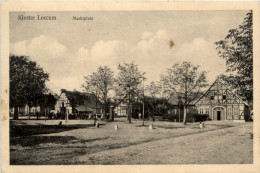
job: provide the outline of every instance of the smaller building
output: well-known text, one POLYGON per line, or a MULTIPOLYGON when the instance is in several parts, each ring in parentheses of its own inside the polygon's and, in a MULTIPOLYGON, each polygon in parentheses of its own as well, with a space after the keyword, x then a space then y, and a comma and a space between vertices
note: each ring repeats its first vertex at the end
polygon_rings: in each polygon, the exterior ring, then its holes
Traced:
POLYGON ((74 91, 70 91, 63 89, 62 88, 61 93, 57 101, 55 106, 54 113, 59 114, 67 115, 71 114, 75 114, 77 115, 94 113, 99 115, 102 114, 102 110, 103 106, 101 102, 99 100, 95 95, 95 94, 83 92, 74 91))
POLYGON ((115 105, 114 112, 117 117, 118 116, 127 116, 128 114, 128 104, 124 102, 119 103, 116 107, 115 105))
MULTIPOLYGON (((177 96, 172 95, 168 100, 168 101, 170 104, 171 105, 168 113, 172 115, 179 115, 179 113, 182 117, 183 116, 184 110, 184 105, 183 107, 184 100, 177 96)), ((197 113, 197 111, 195 107, 194 101, 192 101, 192 102, 188 104, 187 109, 187 113, 197 113)))
MULTIPOLYGON (((30 114, 32 115, 36 115, 36 113, 43 114, 45 114, 45 108, 40 106, 33 106, 30 108, 26 103, 24 106, 20 107, 18 107, 18 115, 26 116, 30 114)), ((14 108, 11 108, 10 110, 10 114, 13 115, 14 115, 14 108)), ((46 113, 48 114, 50 111, 49 107, 46 108, 46 113)))

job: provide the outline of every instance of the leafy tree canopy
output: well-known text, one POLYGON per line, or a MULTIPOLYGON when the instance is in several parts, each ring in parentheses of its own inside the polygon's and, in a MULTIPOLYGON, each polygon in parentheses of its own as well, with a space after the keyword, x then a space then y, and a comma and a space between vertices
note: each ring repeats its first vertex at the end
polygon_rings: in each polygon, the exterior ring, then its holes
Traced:
POLYGON ((46 83, 49 79, 49 74, 44 71, 36 62, 32 61, 26 56, 21 56, 11 55, 9 56, 10 60, 10 106, 13 107, 23 106, 27 103, 30 107, 31 106, 38 104, 39 100, 38 99, 40 95, 44 94, 47 90, 46 83))
POLYGON ((198 72, 199 66, 195 66, 190 63, 192 62, 187 62, 183 61, 185 62, 175 64, 170 68, 168 68, 166 73, 165 75, 161 75, 161 81, 162 87, 165 93, 167 93, 172 96, 177 98, 183 100, 184 110, 184 118, 183 123, 186 124, 186 113, 187 105, 200 93, 201 89, 206 87, 207 86, 206 75, 206 71, 198 72))
POLYGON ((143 73, 138 69, 138 65, 137 65, 132 62, 133 63, 126 63, 122 65, 120 63, 118 67, 119 71, 119 72, 116 79, 115 89, 116 95, 119 98, 124 99, 131 99, 130 103, 131 102, 136 99, 142 96, 142 91, 143 93, 142 87, 142 83, 146 78, 144 77, 145 73, 143 73), (130 98, 128 98, 129 96, 130 94, 130 98))
POLYGON ((252 14, 251 10, 244 19, 243 23, 236 28, 229 30, 228 34, 224 40, 219 41, 214 44, 216 44, 219 56, 226 60, 226 66, 227 64, 226 72, 228 72, 220 77, 229 84, 232 88, 237 90, 237 93, 244 97, 249 101, 252 101, 253 97, 253 31, 252 14))
POLYGON ((97 70, 97 71, 92 73, 92 74, 85 77, 85 84, 83 84, 83 86, 87 92, 94 93, 104 105, 104 110, 106 110, 109 91, 113 89, 113 85, 115 81, 114 76, 114 72, 107 66, 100 66, 97 70))

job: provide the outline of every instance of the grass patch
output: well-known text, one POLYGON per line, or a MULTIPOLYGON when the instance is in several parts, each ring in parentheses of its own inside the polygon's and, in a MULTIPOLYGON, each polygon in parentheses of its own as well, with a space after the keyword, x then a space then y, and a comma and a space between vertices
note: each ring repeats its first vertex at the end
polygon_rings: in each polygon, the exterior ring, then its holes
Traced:
POLYGON ((172 129, 185 128, 184 126, 164 126, 158 125, 154 125, 154 127, 166 129, 172 129))

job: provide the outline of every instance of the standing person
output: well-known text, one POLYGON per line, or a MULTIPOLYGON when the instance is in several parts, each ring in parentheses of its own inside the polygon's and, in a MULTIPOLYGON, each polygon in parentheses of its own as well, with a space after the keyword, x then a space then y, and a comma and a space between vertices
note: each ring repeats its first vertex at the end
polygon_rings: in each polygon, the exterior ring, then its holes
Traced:
POLYGON ((97 114, 94 114, 94 125, 96 125, 97 118, 97 114))

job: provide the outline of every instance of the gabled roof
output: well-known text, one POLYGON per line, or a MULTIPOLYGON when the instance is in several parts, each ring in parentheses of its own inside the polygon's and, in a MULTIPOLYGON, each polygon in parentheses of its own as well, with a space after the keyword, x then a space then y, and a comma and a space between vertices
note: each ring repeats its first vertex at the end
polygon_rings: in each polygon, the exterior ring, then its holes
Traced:
POLYGON ((84 105, 78 105, 80 106, 75 106, 77 107, 73 108, 80 112, 93 112, 91 111, 93 110, 88 107, 84 105))
POLYGON ((70 102, 71 106, 76 108, 80 103, 84 103, 84 104, 79 106, 83 107, 82 106, 88 107, 94 109, 96 107, 96 103, 98 109, 102 108, 102 104, 99 100, 95 95, 95 94, 84 92, 74 91, 70 91, 63 89, 62 88, 60 96, 63 93, 65 93, 70 102))
POLYGON ((180 99, 177 98, 179 97, 171 95, 169 99, 168 100, 169 103, 173 105, 183 104, 183 101, 180 99))
MULTIPOLYGON (((169 103, 173 105, 178 105, 179 103, 182 104, 184 103, 184 99, 182 98, 184 98, 184 94, 183 93, 179 93, 179 96, 182 96, 179 98, 177 94, 177 96, 175 95, 171 95, 168 100, 169 103)), ((194 105, 196 101, 197 100, 193 100, 189 102, 188 105, 194 105)))
POLYGON ((195 102, 195 104, 203 98, 214 85, 216 82, 219 82, 227 88, 229 92, 231 92, 233 94, 241 101, 246 105, 249 106, 247 102, 246 102, 242 99, 241 98, 241 97, 236 94, 236 93, 231 90, 233 89, 230 89, 227 85, 226 87, 225 82, 218 78, 217 78, 205 93, 195 102))

